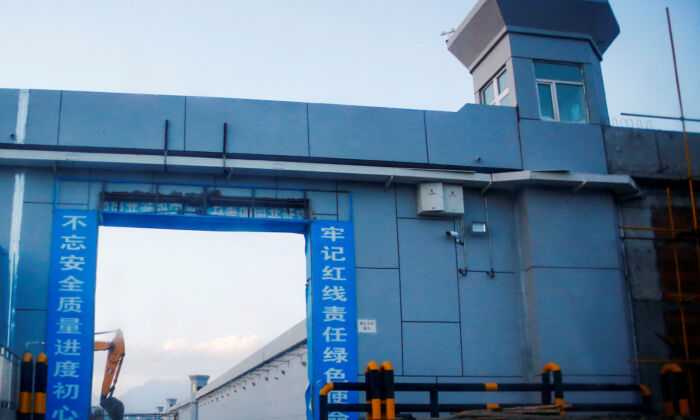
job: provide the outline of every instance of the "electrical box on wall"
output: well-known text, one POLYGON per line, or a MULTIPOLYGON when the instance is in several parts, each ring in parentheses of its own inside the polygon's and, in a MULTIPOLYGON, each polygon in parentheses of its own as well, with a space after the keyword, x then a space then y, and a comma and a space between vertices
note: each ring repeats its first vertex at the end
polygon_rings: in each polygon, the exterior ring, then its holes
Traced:
POLYGON ((463 188, 459 185, 445 185, 439 182, 432 183, 420 183, 417 187, 417 195, 418 215, 456 216, 464 214, 464 209, 463 188))
POLYGON ((429 214, 440 213, 444 211, 444 199, 443 184, 439 182, 435 182, 433 183, 422 183, 418 184, 417 198, 418 212, 419 215, 424 214, 429 214))
POLYGON ((464 214, 464 206, 463 187, 459 185, 444 185, 443 191, 444 199, 444 215, 454 215, 458 216, 464 214))

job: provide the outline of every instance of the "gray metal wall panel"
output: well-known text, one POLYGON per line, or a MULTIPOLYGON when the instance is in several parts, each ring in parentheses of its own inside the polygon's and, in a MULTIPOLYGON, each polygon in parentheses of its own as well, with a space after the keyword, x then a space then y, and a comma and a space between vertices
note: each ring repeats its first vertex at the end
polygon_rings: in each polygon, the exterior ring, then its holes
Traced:
POLYGON ((400 297, 399 274, 398 270, 376 269, 358 269, 356 273, 357 293, 357 319, 374 319, 377 323, 377 333, 366 333, 358 334, 358 367, 359 373, 364 373, 364 369, 367 363, 373 360, 377 362, 390 361, 394 367, 394 372, 398 375, 402 374, 402 354, 400 297))
POLYGON ((412 184, 396 184, 395 186, 397 195, 396 199, 397 211, 397 217, 406 218, 418 218, 417 211, 417 196, 416 185, 412 184))
POLYGON ((9 248, 9 244, 11 224, 12 205, 15 181, 15 169, 8 167, 0 167, 0 245, 6 252, 9 248))
POLYGON ((165 119, 169 120, 169 150, 184 150, 184 97, 175 96, 81 92, 64 91, 61 112, 59 144, 66 146, 89 146, 152 149, 164 149, 164 129, 165 119))
POLYGON ((548 37, 513 33, 509 33, 512 57, 523 57, 540 60, 557 61, 575 63, 590 63, 598 61, 589 42, 585 40, 548 37))
POLYGON ((0 343, 6 345, 6 339, 9 326, 6 321, 8 318, 8 311, 10 310, 9 299, 9 257, 6 249, 0 247, 0 318, 3 322, 0 322, 0 343))
POLYGON ((33 203, 53 203, 54 187, 54 179, 53 170, 41 168, 27 168, 25 172, 25 187, 24 202, 33 203))
MULTIPOLYGON (((70 204, 87 205, 89 202, 90 192, 91 186, 89 181, 71 181, 63 180, 59 184, 57 199, 57 203, 70 204)), ((90 176, 90 171, 87 169, 65 169, 58 172, 58 177, 88 179, 90 176)), ((53 193, 53 185, 51 189, 53 193)))
POLYGON ((309 191, 306 195, 315 214, 337 215, 337 194, 334 192, 323 192, 309 191))
POLYGON ((613 196, 605 193, 581 191, 577 194, 539 188, 523 190, 522 196, 526 207, 531 259, 522 261, 525 270, 531 266, 548 267, 611 268, 616 269, 620 267, 618 241, 617 214, 613 196))
POLYGON ((532 60, 525 58, 513 57, 512 60, 513 75, 519 114, 520 118, 535 119, 540 119, 539 99, 535 81, 534 68, 532 60))
POLYGON ((45 90, 31 90, 30 92, 25 144, 58 145, 58 140, 59 112, 61 104, 61 91, 45 90))
MULTIPOLYGON (((487 194, 488 204, 488 214, 489 224, 487 228, 490 233, 494 270, 499 271, 515 272, 517 265, 517 258, 515 246, 514 217, 512 200, 508 194, 500 191, 491 191, 487 194)), ((465 229, 465 243, 467 247, 467 265, 470 270, 489 271, 491 268, 489 258, 489 235, 470 233, 471 221, 477 221, 486 222, 486 214, 484 197, 479 190, 465 189, 465 213, 464 217, 465 229)), ((458 252, 458 260, 460 265, 464 264, 461 252, 458 252)))
POLYGON ((459 323, 429 323, 403 322, 404 354, 404 374, 411 375, 425 375, 458 376, 462 374, 460 335, 459 323))
POLYGON ((444 232, 455 229, 452 220, 432 220, 400 219, 399 224, 402 312, 402 320, 407 321, 442 321, 459 322, 457 271, 454 240, 446 237, 444 232))
POLYGON ((625 310, 626 294, 624 290, 621 271, 615 270, 532 268, 531 282, 535 295, 535 304, 534 315, 537 320, 537 366, 542 366, 551 361, 558 363, 567 374, 588 375, 633 375, 633 367, 627 362, 632 356, 630 336, 630 327, 625 310))
POLYGON ((0 143, 14 143, 15 141, 11 136, 15 134, 16 128, 19 90, 15 89, 0 89, 0 143))
POLYGON ((396 209, 394 189, 384 190, 383 184, 357 183, 339 183, 338 189, 352 191, 352 204, 355 240, 355 263, 357 267, 374 268, 398 268, 397 226, 395 216, 396 209))
POLYGON ((583 66, 583 72, 588 110, 590 124, 609 124, 609 119, 606 98, 603 83, 603 77, 600 63, 596 61, 583 66))
POLYGON ((309 128, 311 156, 316 157, 427 163, 423 112, 415 110, 319 104, 309 104, 309 128))
POLYGON ((516 111, 514 107, 506 107, 468 104, 456 113, 433 111, 426 111, 426 125, 430 164, 436 164, 494 167, 520 169, 521 165, 516 111))
MULTIPOLYGON (((26 344, 30 341, 37 342, 46 340, 46 320, 47 314, 45 310, 17 310, 15 314, 15 344, 12 350, 15 354, 20 355, 26 351, 26 344)), ((36 352, 39 346, 34 344, 31 348, 33 352, 36 352)))
POLYGON ((597 173, 607 174, 604 144, 601 127, 597 125, 553 122, 549 121, 521 120, 520 127, 524 170, 560 170, 564 169, 578 172, 597 173))
POLYGON ((522 356, 524 349, 524 339, 522 335, 523 314, 522 309, 522 299, 519 279, 513 274, 498 273, 495 278, 491 278, 485 273, 473 272, 460 279, 460 295, 462 346, 464 369, 464 376, 519 376, 523 374, 522 356))
POLYGON ((308 141, 305 103, 195 97, 187 97, 187 125, 186 130, 187 150, 200 151, 221 152, 223 144, 223 124, 228 123, 227 144, 227 151, 231 153, 241 153, 298 156, 308 156, 308 141))
POLYGON ((17 293, 16 307, 20 309, 45 310, 47 306, 48 286, 50 266, 50 251, 51 245, 50 237, 52 225, 52 204, 45 204, 25 203, 23 211, 19 253, 17 293))

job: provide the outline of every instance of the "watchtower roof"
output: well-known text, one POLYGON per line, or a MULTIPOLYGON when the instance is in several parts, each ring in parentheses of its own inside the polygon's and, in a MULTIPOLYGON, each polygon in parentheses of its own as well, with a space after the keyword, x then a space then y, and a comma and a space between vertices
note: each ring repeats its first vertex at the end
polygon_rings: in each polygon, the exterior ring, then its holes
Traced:
POLYGON ((556 37, 588 39, 600 58, 620 32, 619 25, 607 0, 480 0, 448 41, 448 50, 454 55, 471 71, 496 42, 507 32, 556 37))

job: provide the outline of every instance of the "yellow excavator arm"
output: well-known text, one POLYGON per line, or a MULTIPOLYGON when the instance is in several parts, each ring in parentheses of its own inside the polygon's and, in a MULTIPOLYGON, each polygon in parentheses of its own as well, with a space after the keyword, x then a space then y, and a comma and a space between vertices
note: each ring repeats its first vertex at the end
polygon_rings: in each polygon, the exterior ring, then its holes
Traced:
POLYGON ((122 420, 124 411, 124 407, 122 402, 112 396, 118 379, 125 354, 125 344, 122 332, 121 330, 115 330, 115 335, 111 342, 95 341, 94 348, 95 351, 108 351, 107 359, 101 392, 100 405, 105 409, 112 420, 122 420))

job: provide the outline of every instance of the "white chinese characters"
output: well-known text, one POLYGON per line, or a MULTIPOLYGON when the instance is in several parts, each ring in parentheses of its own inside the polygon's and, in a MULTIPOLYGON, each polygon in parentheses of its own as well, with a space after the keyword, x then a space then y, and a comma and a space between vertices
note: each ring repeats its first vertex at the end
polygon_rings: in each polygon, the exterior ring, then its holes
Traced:
POLYGON ((80 387, 90 387, 90 361, 84 357, 92 354, 93 290, 91 283, 94 279, 94 248, 96 231, 94 217, 84 213, 56 210, 64 214, 55 214, 52 259, 51 286, 49 307, 52 318, 47 335, 47 347, 50 365, 47 398, 47 418, 59 420, 76 420, 81 417, 77 414, 86 410, 90 403, 90 393, 80 387))

